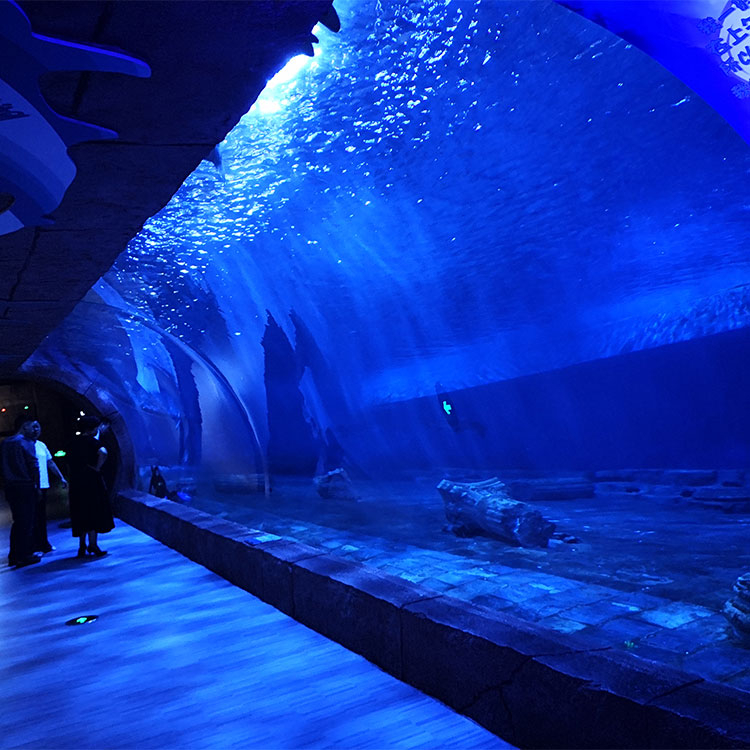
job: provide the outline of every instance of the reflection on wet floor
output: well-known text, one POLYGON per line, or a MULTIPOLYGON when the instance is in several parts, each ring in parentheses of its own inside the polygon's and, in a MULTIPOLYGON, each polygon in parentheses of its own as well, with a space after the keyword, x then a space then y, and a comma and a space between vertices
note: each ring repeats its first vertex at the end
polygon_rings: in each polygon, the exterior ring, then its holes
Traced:
POLYGON ((446 594, 530 620, 562 632, 578 632, 612 646, 750 691, 750 651, 738 643, 721 611, 737 577, 750 569, 750 514, 731 514, 661 498, 620 494, 532 503, 562 531, 581 540, 573 545, 554 540, 547 549, 517 548, 485 537, 459 538, 446 530, 443 503, 435 488, 441 476, 402 482, 355 482, 358 501, 319 498, 310 479, 277 478, 270 496, 199 492, 192 504, 196 508, 284 537, 310 544, 446 594))

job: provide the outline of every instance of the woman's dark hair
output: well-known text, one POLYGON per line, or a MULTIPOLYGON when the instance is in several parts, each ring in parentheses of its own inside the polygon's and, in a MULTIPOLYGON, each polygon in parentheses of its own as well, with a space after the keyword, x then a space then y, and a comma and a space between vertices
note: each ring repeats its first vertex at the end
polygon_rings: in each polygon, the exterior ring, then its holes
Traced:
POLYGON ((96 429, 100 425, 102 421, 100 418, 93 415, 87 415, 80 418, 77 425, 82 432, 87 432, 96 429))

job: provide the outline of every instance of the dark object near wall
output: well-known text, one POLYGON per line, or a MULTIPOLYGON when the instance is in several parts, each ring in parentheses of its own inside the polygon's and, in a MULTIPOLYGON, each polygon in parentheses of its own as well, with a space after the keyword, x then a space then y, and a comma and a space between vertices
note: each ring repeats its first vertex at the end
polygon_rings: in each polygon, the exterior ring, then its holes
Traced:
POLYGON ((158 498, 163 498, 167 496, 168 492, 166 482, 158 466, 151 466, 151 473, 152 471, 148 492, 158 498))
POLYGON ((458 536, 470 536, 481 535, 493 537, 514 546, 533 547, 547 547, 556 526, 544 518, 540 512, 523 503, 514 500, 507 494, 504 484, 495 478, 483 482, 473 483, 457 483, 446 480, 441 481, 437 488, 445 502, 445 510, 450 530, 458 536))

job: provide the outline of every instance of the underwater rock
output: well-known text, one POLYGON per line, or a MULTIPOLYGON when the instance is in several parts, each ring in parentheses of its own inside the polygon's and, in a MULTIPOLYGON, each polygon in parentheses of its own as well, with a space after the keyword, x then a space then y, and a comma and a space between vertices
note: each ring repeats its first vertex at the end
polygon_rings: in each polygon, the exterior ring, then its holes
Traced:
POLYGON ((744 469, 721 470, 707 469, 646 469, 632 470, 613 470, 592 472, 591 477, 595 484, 596 495, 601 497, 612 496, 636 495, 643 501, 686 503, 729 513, 750 513, 750 487, 746 484, 747 476, 744 469))
POLYGON ((192 502, 193 494, 185 488, 179 487, 175 490, 169 491, 166 497, 171 501, 183 504, 188 504, 192 502))
POLYGON ((357 500, 358 497, 354 490, 353 484, 344 468, 339 468, 320 476, 314 478, 314 482, 318 493, 321 497, 328 499, 357 500))
POLYGON ((595 496, 595 484, 573 477, 558 477, 550 478, 515 480, 508 483, 507 489, 513 499, 523 502, 536 501, 547 501, 590 498, 595 496))
POLYGON ((747 474, 745 470, 739 469, 724 469, 718 471, 718 480, 721 485, 725 487, 744 487, 747 483, 747 474))
POLYGON ((503 483, 495 477, 482 482, 470 483, 458 483, 443 479, 437 487, 444 501, 446 517, 451 531, 458 536, 468 536, 483 535, 495 538, 515 546, 532 547, 547 547, 556 526, 544 518, 540 512, 521 502, 516 501, 509 496, 503 483))
POLYGON ((745 573, 739 577, 733 586, 735 597, 727 601, 724 605, 722 612, 731 624, 737 636, 741 639, 748 645, 750 645, 750 573, 745 573))
POLYGON ((699 487, 689 499, 689 503, 719 510, 725 513, 750 513, 750 488, 720 487, 699 487))
POLYGON ((552 534, 552 538, 558 541, 569 544, 581 544, 581 539, 572 535, 568 534, 564 532, 556 532, 552 534))

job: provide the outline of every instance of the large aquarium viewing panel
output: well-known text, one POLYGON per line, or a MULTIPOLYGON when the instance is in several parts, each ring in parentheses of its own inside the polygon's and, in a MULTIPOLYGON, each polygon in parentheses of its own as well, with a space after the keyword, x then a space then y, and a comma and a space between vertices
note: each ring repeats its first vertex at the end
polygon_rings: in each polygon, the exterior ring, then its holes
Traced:
POLYGON ((143 462, 174 463, 176 454, 197 456, 223 439, 201 434, 229 409, 243 438, 220 448, 222 471, 255 472, 261 455, 284 471, 314 472, 340 453, 363 471, 434 464, 587 466, 588 448, 596 450, 591 465, 695 465, 709 449, 709 464, 739 465, 749 457, 726 404, 743 391, 716 356, 744 357, 748 316, 748 263, 745 248, 747 145, 716 111, 676 76, 626 40, 553 2, 336 3, 346 34, 320 30, 314 57, 295 58, 268 86, 240 124, 151 221, 71 317, 26 365, 92 369, 146 423, 153 419, 186 437, 165 452, 144 445, 143 462), (714 426, 675 452, 659 430, 680 441, 688 411, 692 419, 729 425, 717 449, 714 426), (453 394, 453 412, 445 418, 444 394, 453 394), (540 438, 569 448, 539 450, 540 438), (113 335, 97 335, 103 315, 113 335), (709 341, 732 332, 727 347, 709 341))
POLYGON ((750 91, 750 1, 336 0, 335 8, 265 88, 238 124, 199 166, 23 366, 24 378, 66 388, 67 407, 110 415, 131 486, 117 497, 121 517, 290 614, 469 715, 522 746, 634 746, 728 746, 747 737, 750 624, 750 388, 749 123, 750 91))

